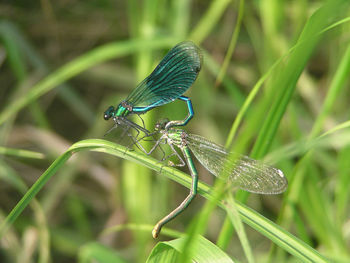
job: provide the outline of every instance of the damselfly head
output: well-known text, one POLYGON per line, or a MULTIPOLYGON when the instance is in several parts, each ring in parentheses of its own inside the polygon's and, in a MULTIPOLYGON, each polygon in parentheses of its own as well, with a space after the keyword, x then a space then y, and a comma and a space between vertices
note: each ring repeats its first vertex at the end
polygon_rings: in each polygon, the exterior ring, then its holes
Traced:
POLYGON ((109 120, 112 116, 113 118, 114 113, 114 109, 115 110, 113 106, 110 106, 104 113, 104 119, 107 120, 109 120))

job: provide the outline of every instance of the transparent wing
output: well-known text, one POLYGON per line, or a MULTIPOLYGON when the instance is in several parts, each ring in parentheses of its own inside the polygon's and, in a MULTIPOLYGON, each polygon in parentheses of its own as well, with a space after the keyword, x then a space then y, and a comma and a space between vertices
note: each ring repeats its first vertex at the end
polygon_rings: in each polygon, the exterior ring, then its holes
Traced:
POLYGON ((171 49, 150 75, 139 84, 127 98, 126 101, 133 106, 143 107, 144 106, 159 106, 170 102, 176 99, 184 93, 193 83, 196 79, 201 67, 201 56, 199 48, 192 42, 187 41, 180 43, 171 49))
POLYGON ((206 169, 216 176, 218 176, 224 171, 230 174, 229 180, 233 182, 237 186, 242 189, 250 192, 264 194, 276 194, 284 192, 287 187, 288 183, 281 170, 269 166, 261 162, 239 154, 235 154, 233 161, 226 163, 230 154, 221 146, 209 141, 201 136, 190 134, 186 138, 188 146, 199 161, 206 169))

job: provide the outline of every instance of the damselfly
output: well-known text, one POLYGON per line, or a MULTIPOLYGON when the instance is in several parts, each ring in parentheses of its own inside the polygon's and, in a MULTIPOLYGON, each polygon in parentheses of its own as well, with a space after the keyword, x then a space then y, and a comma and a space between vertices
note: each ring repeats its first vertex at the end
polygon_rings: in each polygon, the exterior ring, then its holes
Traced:
POLYGON ((151 74, 140 83, 138 85, 129 96, 116 107, 110 106, 104 113, 104 119, 108 120, 113 117, 116 126, 121 125, 126 126, 128 130, 130 127, 136 130, 138 135, 140 130, 149 136, 149 131, 145 128, 127 119, 129 115, 134 114, 141 115, 154 108, 168 103, 178 99, 185 101, 188 107, 188 116, 183 120, 170 121, 167 127, 186 125, 194 115, 194 113, 191 101, 188 97, 182 96, 185 91, 191 86, 196 79, 201 67, 201 54, 199 48, 193 42, 187 41, 178 44, 170 50, 151 74))
POLYGON ((281 170, 270 166, 260 161, 255 160, 246 156, 234 153, 230 153, 222 146, 212 142, 198 135, 190 134, 181 129, 172 128, 166 129, 168 121, 164 120, 156 123, 156 132, 160 132, 161 136, 152 148, 147 154, 151 154, 160 144, 168 144, 173 153, 162 160, 166 159, 170 156, 175 155, 181 162, 176 166, 183 166, 187 164, 189 170, 192 178, 192 183, 189 195, 186 198, 179 206, 168 215, 159 221, 154 228, 152 232, 153 238, 157 237, 163 225, 173 219, 187 207, 197 193, 198 174, 193 161, 191 151, 202 165, 215 176, 228 175, 227 180, 231 182, 233 186, 253 193, 266 194, 279 194, 286 190, 288 183, 286 178, 281 170), (177 152, 174 146, 180 149, 183 157, 177 152))

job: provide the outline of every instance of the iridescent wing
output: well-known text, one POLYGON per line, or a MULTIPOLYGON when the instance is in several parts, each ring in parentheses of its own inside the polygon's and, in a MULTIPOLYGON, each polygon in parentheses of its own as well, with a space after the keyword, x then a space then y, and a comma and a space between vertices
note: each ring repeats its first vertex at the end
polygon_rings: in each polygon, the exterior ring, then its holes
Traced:
POLYGON ((258 161, 242 155, 234 153, 233 159, 228 160, 230 154, 221 146, 209 141, 201 136, 190 134, 186 137, 187 145, 202 165, 215 176, 218 176, 224 173, 229 174, 229 180, 233 182, 233 184, 244 190, 255 193, 266 194, 276 194, 284 192, 287 187, 288 183, 282 171, 267 165, 260 161, 258 161))
POLYGON ((181 96, 193 83, 196 79, 201 67, 201 56, 199 48, 192 42, 186 41, 178 44, 170 50, 150 75, 139 84, 127 98, 126 102, 133 106, 141 107, 152 106, 159 106, 170 102, 181 96))

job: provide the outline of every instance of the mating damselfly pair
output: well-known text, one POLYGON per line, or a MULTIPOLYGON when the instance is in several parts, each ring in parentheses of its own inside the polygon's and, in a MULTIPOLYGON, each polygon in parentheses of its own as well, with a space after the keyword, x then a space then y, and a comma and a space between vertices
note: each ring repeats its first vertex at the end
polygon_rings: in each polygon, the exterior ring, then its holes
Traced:
POLYGON ((180 205, 156 224, 152 232, 154 239, 158 236, 162 227, 185 209, 197 194, 198 173, 193 160, 191 152, 204 167, 215 176, 226 174, 226 180, 231 181, 234 186, 250 192, 262 194, 278 194, 284 192, 288 184, 283 172, 266 164, 243 155, 227 152, 225 148, 208 140, 201 136, 190 134, 176 127, 185 126, 194 116, 191 100, 183 95, 196 79, 201 68, 202 59, 200 50, 194 43, 187 41, 179 44, 172 48, 149 76, 139 84, 131 94, 115 108, 111 105, 104 113, 104 120, 112 118, 115 123, 114 127, 121 126, 137 146, 141 140, 151 137, 154 141, 154 145, 148 153, 143 147, 138 147, 147 154, 150 154, 162 144, 167 144, 171 150, 171 155, 163 157, 163 161, 173 155, 179 159, 179 164, 169 163, 174 166, 187 166, 192 178, 192 183, 189 194, 180 205), (186 101, 188 109, 188 116, 183 120, 174 120, 170 121, 167 119, 159 121, 153 131, 149 131, 145 126, 141 126, 126 118, 133 114, 141 115, 156 107, 172 102, 177 99, 186 101), (130 131, 135 130, 137 134, 135 138, 130 131), (145 135, 138 138, 140 132, 145 135), (177 151, 175 147, 179 149, 181 154, 177 151))

